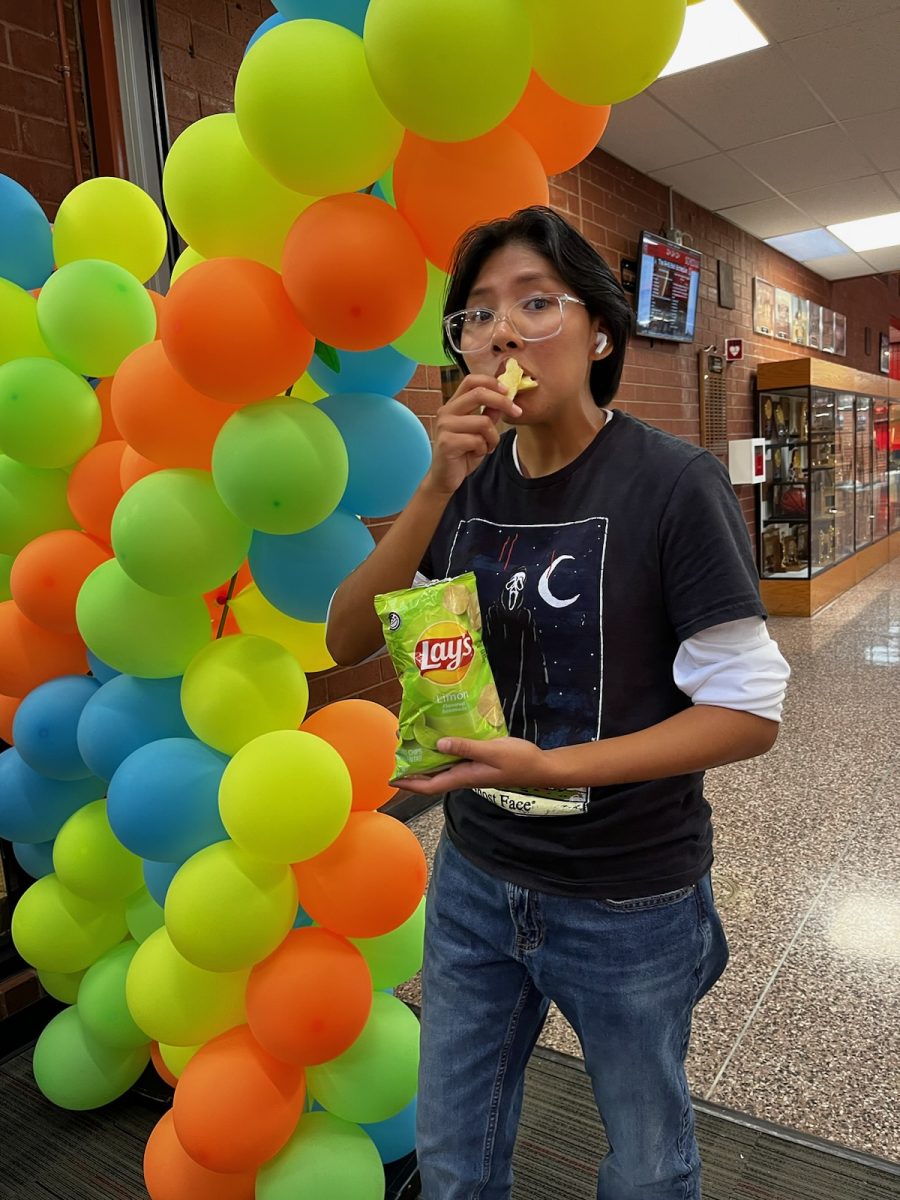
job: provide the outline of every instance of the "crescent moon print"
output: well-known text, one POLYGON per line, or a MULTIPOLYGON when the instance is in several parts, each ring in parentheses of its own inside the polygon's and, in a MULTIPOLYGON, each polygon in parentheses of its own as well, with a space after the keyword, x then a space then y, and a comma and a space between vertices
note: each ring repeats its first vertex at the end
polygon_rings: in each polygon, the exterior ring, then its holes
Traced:
POLYGON ((580 597, 580 593, 567 599, 562 599, 554 595, 550 586, 550 579, 555 569, 564 561, 574 561, 574 555, 561 555, 555 558, 541 577, 538 584, 538 592, 541 598, 553 608, 566 608, 577 602, 580 597))

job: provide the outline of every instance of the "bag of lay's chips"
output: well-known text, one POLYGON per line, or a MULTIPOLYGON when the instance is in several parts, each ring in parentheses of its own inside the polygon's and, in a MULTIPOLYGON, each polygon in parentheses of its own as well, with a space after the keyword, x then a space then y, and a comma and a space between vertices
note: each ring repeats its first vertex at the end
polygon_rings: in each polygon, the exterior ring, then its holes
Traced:
POLYGON ((460 759, 437 751, 437 740, 449 736, 486 740, 507 736, 507 726, 481 636, 481 616, 474 574, 470 572, 454 579, 375 596, 375 608, 382 621, 386 644, 402 686, 399 738, 393 783, 410 775, 436 773, 460 759))

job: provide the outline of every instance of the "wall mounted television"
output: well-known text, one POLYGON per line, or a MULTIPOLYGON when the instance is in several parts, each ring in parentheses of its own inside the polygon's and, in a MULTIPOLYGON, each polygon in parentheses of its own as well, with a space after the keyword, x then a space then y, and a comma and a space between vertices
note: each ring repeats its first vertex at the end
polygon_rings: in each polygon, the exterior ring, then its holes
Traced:
POLYGON ((682 342, 693 342, 697 314, 702 256, 699 252, 643 230, 638 249, 638 270, 636 290, 636 333, 654 339, 682 342))

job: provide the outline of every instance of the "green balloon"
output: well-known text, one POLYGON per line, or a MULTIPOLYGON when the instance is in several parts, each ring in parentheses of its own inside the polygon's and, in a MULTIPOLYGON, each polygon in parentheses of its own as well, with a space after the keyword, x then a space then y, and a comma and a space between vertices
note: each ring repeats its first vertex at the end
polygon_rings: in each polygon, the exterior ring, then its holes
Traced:
POLYGON ((102 413, 93 389, 82 377, 58 362, 45 358, 22 358, 0 366, 0 443, 7 455, 31 467, 44 468, 61 468, 73 464, 95 445, 101 429, 102 413))
POLYGON ((123 904, 117 903, 100 904, 76 895, 64 886, 54 873, 33 883, 21 897, 13 911, 12 926, 13 940, 21 956, 38 970, 70 974, 84 970, 120 941, 126 934, 123 904))
POLYGON ((78 993, 78 1010, 82 1023, 89 1034, 105 1045, 126 1049, 133 1049, 147 1045, 150 1039, 135 1023, 126 1002, 126 979, 130 966, 139 945, 131 939, 109 951, 87 970, 78 993))
POLYGON ((68 477, 64 471, 33 468, 0 453, 0 552, 14 556, 26 545, 41 534, 58 529, 75 529, 79 527, 68 506, 67 497, 68 477))
POLYGON ((46 993, 66 1004, 74 1004, 77 1000, 80 984, 86 972, 80 971, 69 974, 57 972, 37 970, 38 980, 46 993))
POLYGON ((416 1017, 403 1002, 382 992, 376 992, 368 1021, 359 1037, 345 1052, 327 1063, 306 1069, 309 1091, 327 1111, 345 1120, 360 1123, 376 1123, 397 1115, 416 1095, 419 1055, 419 1026, 416 1017))
POLYGON ((281 1151, 261 1168, 256 1179, 256 1200, 383 1200, 385 1190, 384 1169, 378 1149, 365 1131, 326 1112, 305 1113, 291 1138, 281 1151))
POLYGON ((14 555, 0 554, 0 602, 11 599, 10 578, 11 570, 15 557, 14 555))
POLYGON ((419 363, 437 366, 453 365, 453 361, 444 350, 442 340, 442 326, 444 298, 448 277, 444 271, 429 262, 427 266, 428 282, 425 300, 419 313, 412 325, 391 344, 397 351, 419 363))
POLYGON ((202 596, 163 597, 143 589, 129 578, 114 558, 94 570, 82 586, 76 605, 76 619, 79 631, 90 649, 101 661, 121 672, 147 678, 169 678, 182 674, 195 654, 211 639, 211 624, 208 610, 202 596))
POLYGON ((125 357, 140 346, 154 339, 156 332, 156 310, 148 293, 137 278, 118 264, 97 259, 83 259, 59 268, 47 281, 38 297, 37 314, 39 329, 48 347, 59 361, 78 374, 101 377, 113 375, 125 357))
POLYGON ((144 885, 126 900, 125 914, 128 931, 137 943, 143 943, 151 934, 164 926, 164 911, 151 895, 144 885))
POLYGON ((306 531, 321 523, 335 510, 345 490, 348 476, 348 461, 346 448, 334 422, 314 406, 298 399, 250 405, 231 416, 220 431, 213 450, 212 471, 217 490, 230 511, 252 528, 274 534, 291 534, 306 531))
POLYGON ((106 800, 102 798, 85 805, 68 818, 58 833, 53 846, 53 864, 60 882, 78 896, 100 903, 126 899, 143 886, 142 860, 123 846, 115 836, 108 821, 106 800))
POLYGON ((93 1037, 80 1018, 78 1007, 70 1007, 53 1018, 43 1031, 34 1048, 33 1069, 36 1083, 44 1095, 57 1106, 71 1110, 86 1110, 101 1107, 120 1097, 137 1081, 149 1062, 150 1050, 146 1041, 141 1047, 121 1048, 102 1043, 93 1037))
POLYGON ((0 365, 20 357, 52 357, 40 333, 37 322, 36 303, 33 295, 6 279, 0 279, 0 365))
POLYGON ((222 503, 208 471, 176 469, 154 472, 132 485, 124 494, 115 511, 112 522, 112 545, 121 567, 133 581, 149 591, 166 596, 204 593, 218 586, 236 572, 247 557, 253 530, 238 520, 222 503))
POLYGON ((270 31, 243 60, 235 84, 235 111, 241 135, 252 155, 284 186, 304 194, 320 196, 353 191, 368 186, 382 175, 395 159, 404 135, 403 127, 388 111, 375 88, 367 65, 362 39, 350 31, 326 20, 288 21, 270 31))
POLYGON ((421 968, 423 959, 425 916, 425 899, 423 898, 413 915, 391 932, 375 938, 348 938, 360 950, 370 969, 373 987, 377 991, 395 987, 413 977, 421 968))

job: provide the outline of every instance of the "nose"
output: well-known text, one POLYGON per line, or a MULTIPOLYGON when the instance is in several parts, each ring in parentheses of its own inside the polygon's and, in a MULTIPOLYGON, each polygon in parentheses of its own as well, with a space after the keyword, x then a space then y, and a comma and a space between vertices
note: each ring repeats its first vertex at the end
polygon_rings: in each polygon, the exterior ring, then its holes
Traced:
POLYGON ((512 349, 518 347, 522 344, 521 339, 511 322, 508 315, 498 315, 496 319, 493 334, 493 345, 495 350, 512 349), (501 324, 507 337, 505 342, 501 336, 501 324))

